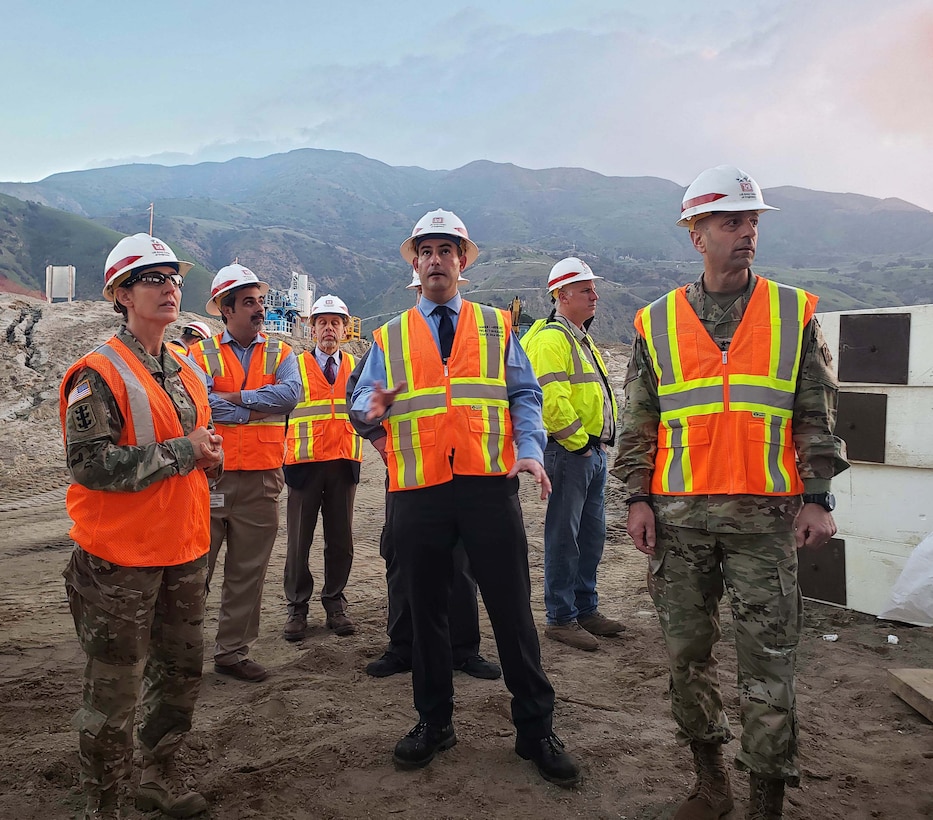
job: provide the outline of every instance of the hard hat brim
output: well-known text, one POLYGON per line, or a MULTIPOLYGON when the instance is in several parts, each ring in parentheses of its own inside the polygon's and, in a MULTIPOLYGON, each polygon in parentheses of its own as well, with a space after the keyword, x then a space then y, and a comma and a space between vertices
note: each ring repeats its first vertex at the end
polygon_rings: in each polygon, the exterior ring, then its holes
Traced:
POLYGON ((695 209, 690 209, 674 224, 678 227, 689 227, 691 221, 698 217, 705 217, 717 213, 751 211, 755 211, 759 214, 766 211, 777 211, 781 209, 767 205, 762 205, 755 208, 744 207, 748 203, 717 203, 716 207, 706 211, 695 209))
MULTIPOLYGON (((479 254, 478 246, 470 239, 461 235, 449 234, 440 234, 426 233, 417 237, 419 240, 433 236, 443 237, 452 241, 456 240, 461 246, 467 248, 463 252, 466 259, 464 270, 475 262, 479 254)), ((400 245, 400 255, 405 262, 413 267, 416 256, 415 237, 411 237, 400 245)))
POLYGON ((265 296, 268 292, 270 287, 268 283, 259 281, 253 282, 239 283, 216 294, 206 304, 205 309, 208 314, 218 317, 222 315, 219 304, 218 299, 231 291, 244 287, 260 287, 260 295, 265 296))
MULTIPOLYGON (((105 285, 102 291, 103 298, 110 302, 114 302, 114 292, 115 288, 120 286, 127 280, 136 268, 129 268, 126 272, 116 283, 112 282, 105 285)), ((194 263, 187 262, 178 260, 174 263, 178 265, 178 273, 184 278, 190 270, 194 267, 194 263)), ((153 263, 149 263, 146 267, 151 267, 153 263)), ((170 261, 162 264, 172 264, 170 261)))

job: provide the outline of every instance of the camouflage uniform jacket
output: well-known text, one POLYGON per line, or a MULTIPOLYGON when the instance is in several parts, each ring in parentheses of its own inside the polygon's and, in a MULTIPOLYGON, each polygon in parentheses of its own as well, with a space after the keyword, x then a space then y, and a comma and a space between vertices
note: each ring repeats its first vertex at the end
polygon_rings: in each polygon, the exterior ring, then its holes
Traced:
MULTIPOLYGON (((65 445, 67 461, 73 480, 90 489, 130 492, 139 491, 162 479, 175 475, 186 475, 195 469, 196 460, 193 447, 189 438, 181 437, 142 446, 118 446, 124 422, 116 401, 104 378, 92 368, 84 368, 74 374, 68 389, 86 380, 89 388, 84 398, 67 407, 65 421, 65 445)), ((163 344, 159 357, 152 357, 127 328, 123 325, 116 335, 138 358, 170 397, 186 437, 195 427, 197 409, 184 387, 179 373, 182 366, 163 344)))
MULTIPOLYGON (((831 367, 832 358, 815 316, 804 329, 800 367, 792 421, 793 436, 798 456, 798 469, 807 493, 828 492, 832 477, 847 468, 844 443, 833 434, 836 414, 837 382, 831 367)), ((620 428, 618 452, 611 473, 625 484, 629 494, 650 494, 660 415, 657 382, 647 345, 637 332, 624 386, 625 401, 620 428)), ((652 504, 657 520, 668 525, 693 528, 711 532, 789 532, 802 503, 799 496, 713 495, 679 496, 653 495, 652 504)), ((732 304, 723 308, 703 289, 702 278, 687 287, 686 297, 710 335, 723 350, 727 350, 742 318, 758 278, 750 272, 748 287, 732 304)))

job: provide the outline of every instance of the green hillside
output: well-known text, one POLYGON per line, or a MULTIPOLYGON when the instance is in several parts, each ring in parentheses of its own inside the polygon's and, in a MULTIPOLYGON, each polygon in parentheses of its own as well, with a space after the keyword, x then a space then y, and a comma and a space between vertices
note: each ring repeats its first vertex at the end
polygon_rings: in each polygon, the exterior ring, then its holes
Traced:
MULTIPOLYGON (((686 231, 674 227, 683 190, 671 181, 650 177, 609 177, 579 168, 532 170, 480 160, 449 172, 392 166, 352 153, 304 149, 264 158, 184 166, 131 165, 54 175, 36 183, 0 183, 0 275, 24 287, 42 290, 46 263, 77 265, 79 298, 98 298, 103 260, 119 236, 148 229, 148 205, 154 202, 155 232, 181 256, 198 263, 185 285, 185 309, 203 311, 212 273, 237 258, 276 287, 287 287, 293 271, 307 273, 321 292, 337 292, 365 322, 364 331, 411 302, 409 271, 396 250, 419 216, 438 206, 457 211, 482 249, 467 292, 475 298, 504 306, 519 294, 533 316, 545 315, 550 306, 542 289, 550 264, 569 253, 584 257, 602 277, 596 335, 606 339, 629 339, 634 311, 669 288, 695 279, 701 268, 686 231)), ((766 200, 782 209, 763 218, 756 269, 818 292, 823 310, 933 302, 933 213, 899 200, 782 187, 765 191, 766 200)))

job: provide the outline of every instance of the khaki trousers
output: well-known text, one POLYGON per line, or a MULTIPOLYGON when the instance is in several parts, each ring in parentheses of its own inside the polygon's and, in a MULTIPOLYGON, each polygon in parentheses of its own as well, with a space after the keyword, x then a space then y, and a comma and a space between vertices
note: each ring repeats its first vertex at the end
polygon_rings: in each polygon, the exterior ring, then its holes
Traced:
POLYGON ((279 520, 278 499, 284 484, 282 468, 270 470, 245 470, 225 472, 212 493, 211 544, 209 559, 208 585, 215 569, 221 547, 226 542, 223 579, 214 652, 215 663, 221 666, 233 665, 247 658, 259 634, 260 614, 266 572, 277 533, 279 520))

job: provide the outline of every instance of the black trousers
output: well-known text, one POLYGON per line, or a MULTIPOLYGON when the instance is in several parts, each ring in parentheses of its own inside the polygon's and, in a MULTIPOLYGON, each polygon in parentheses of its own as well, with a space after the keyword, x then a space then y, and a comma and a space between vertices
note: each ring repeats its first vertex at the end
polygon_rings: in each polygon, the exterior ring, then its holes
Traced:
POLYGON ((348 603, 344 593, 352 566, 353 554, 352 521, 356 487, 353 462, 343 459, 297 465, 301 470, 290 469, 285 477, 289 485, 287 504, 287 549, 284 573, 284 587, 289 613, 306 614, 314 588, 314 580, 310 572, 308 562, 319 513, 323 519, 324 582, 321 591, 321 602, 327 615, 345 612, 348 603))
MULTIPOLYGON (((471 574, 468 559, 462 543, 458 542, 453 553, 453 572, 450 591, 448 617, 453 666, 457 667, 479 652, 480 636, 478 617, 477 585, 471 574)), ((380 539, 380 555, 385 559, 388 605, 387 632, 390 642, 388 650, 411 664, 412 658, 413 632, 411 610, 400 565, 388 524, 393 508, 393 500, 398 493, 386 493, 386 524, 383 528, 380 539)))
POLYGON ((501 476, 455 476, 452 481, 438 486, 394 492, 392 515, 388 523, 411 606, 413 630, 413 686, 415 706, 422 721, 440 725, 450 722, 453 710, 452 655, 448 619, 449 597, 453 574, 455 544, 461 539, 493 627, 505 682, 513 697, 511 707, 513 721, 519 734, 532 740, 551 734, 554 691, 541 666, 539 641, 531 610, 527 544, 518 493, 519 481, 501 476))

